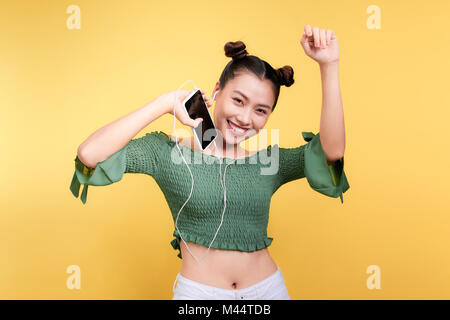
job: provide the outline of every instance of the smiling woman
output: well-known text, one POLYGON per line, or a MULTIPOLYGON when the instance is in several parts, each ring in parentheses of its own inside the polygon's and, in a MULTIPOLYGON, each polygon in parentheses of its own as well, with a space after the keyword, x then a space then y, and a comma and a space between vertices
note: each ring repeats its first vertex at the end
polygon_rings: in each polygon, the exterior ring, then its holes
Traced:
MULTIPOLYGON (((232 61, 229 62, 224 69, 216 85, 215 90, 223 90, 227 84, 237 76, 245 73, 257 77, 260 81, 268 80, 267 84, 271 87, 270 90, 264 90, 265 88, 260 88, 263 95, 259 97, 261 101, 254 101, 256 106, 264 107, 269 112, 273 112, 277 104, 280 91, 280 86, 284 86, 289 87, 295 83, 293 78, 294 72, 292 66, 285 66, 276 70, 269 64, 265 61, 253 55, 249 55, 246 49, 246 45, 241 41, 229 42, 225 45, 225 53, 227 57, 232 57, 232 61), (271 96, 268 91, 271 91, 271 96)), ((229 90, 231 93, 243 98, 245 102, 253 102, 250 97, 258 97, 254 95, 257 92, 243 92, 242 88, 237 87, 229 90)), ((256 90, 255 86, 251 86, 256 90)))
MULTIPOLYGON (((176 229, 173 234, 175 238, 171 245, 180 251, 179 257, 184 259, 181 270, 174 281, 174 299, 290 299, 281 271, 269 254, 268 247, 274 239, 266 235, 260 239, 247 240, 258 225, 258 221, 264 220, 264 231, 267 227, 270 196, 284 184, 305 177, 313 190, 330 197, 340 197, 343 203, 342 195, 349 187, 343 168, 343 158, 330 164, 327 159, 320 141, 320 134, 315 135, 311 132, 303 132, 303 138, 307 143, 295 148, 282 148, 269 146, 267 151, 278 155, 279 166, 277 174, 264 177, 259 171, 260 167, 234 166, 229 175, 227 187, 228 198, 232 201, 227 208, 227 219, 211 249, 207 250, 210 240, 199 235, 205 233, 214 233, 215 228, 202 226, 197 234, 183 233, 183 240, 176 229), (207 251, 211 255, 200 265, 191 255, 201 256, 207 251)), ((233 58, 226 66, 212 93, 212 97, 217 97, 214 112, 214 119, 218 132, 215 154, 223 156, 230 150, 240 149, 239 143, 253 136, 263 129, 276 106, 281 85, 290 86, 294 83, 292 67, 288 66, 275 70, 266 62, 255 56, 248 55, 244 42, 228 42, 225 46, 225 55, 233 58)), ((210 219, 201 215, 199 208, 196 218, 204 221, 210 219)), ((209 192, 207 197, 212 200, 213 192, 209 192)), ((185 226, 185 230, 193 230, 192 226, 185 226)), ((201 180, 201 174, 197 174, 196 178, 201 180)), ((208 190, 213 190, 213 186, 209 185, 208 190)), ((208 184, 204 179, 201 184, 208 184)))
MULTIPOLYGON (((214 113, 215 124, 218 132, 215 155, 205 155, 206 161, 190 164, 173 161, 172 154, 179 154, 175 147, 176 143, 166 133, 154 131, 140 138, 129 140, 108 157, 94 155, 106 143, 103 139, 114 137, 109 144, 126 134, 120 131, 131 128, 137 133, 142 120, 151 122, 163 114, 170 112, 172 106, 166 106, 163 99, 119 119, 92 135, 85 144, 88 148, 83 150, 75 160, 75 172, 69 189, 77 198, 81 184, 85 185, 80 199, 86 204, 87 185, 107 185, 121 180, 124 173, 142 173, 153 177, 161 189, 168 204, 173 218, 178 224, 173 233, 174 238, 170 243, 182 261, 181 271, 175 278, 173 299, 290 299, 284 279, 280 269, 270 255, 268 248, 274 239, 267 234, 271 197, 281 186, 292 181, 305 178, 313 190, 329 197, 338 198, 350 187, 343 169, 343 157, 329 166, 321 142, 320 133, 302 132, 305 142, 292 149, 269 145, 266 149, 236 161, 238 157, 224 157, 228 150, 239 150, 239 143, 258 133, 266 124, 276 105, 281 85, 290 86, 294 83, 292 68, 288 66, 275 70, 266 62, 254 56, 248 56, 244 44, 239 41, 225 44, 225 54, 233 59, 226 67, 215 87, 213 96, 217 97, 214 113), (224 161, 228 163, 223 171, 221 166, 224 161), (87 167, 88 163, 95 163, 96 167, 87 167), (205 257, 200 264, 196 257, 205 257), (188 196, 193 198, 183 204, 188 196), (184 214, 177 217, 182 208, 184 214)), ((187 143, 182 149, 196 155, 202 151, 191 149, 187 143)))
POLYGON ((247 53, 245 44, 241 41, 236 42, 228 42, 225 46, 225 55, 233 59, 225 67, 213 91, 213 96, 217 96, 214 112, 215 124, 219 131, 219 135, 216 141, 219 145, 217 153, 227 153, 231 149, 235 154, 241 142, 257 134, 266 124, 269 117, 275 109, 282 84, 288 87, 294 83, 292 67, 286 66, 274 70, 267 62, 247 53))

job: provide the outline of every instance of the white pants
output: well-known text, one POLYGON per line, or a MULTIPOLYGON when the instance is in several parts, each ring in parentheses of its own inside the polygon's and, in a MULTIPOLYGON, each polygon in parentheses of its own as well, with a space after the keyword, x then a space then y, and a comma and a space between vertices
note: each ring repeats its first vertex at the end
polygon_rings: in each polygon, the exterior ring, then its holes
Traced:
POLYGON ((184 277, 179 273, 178 273, 174 282, 173 289, 174 295, 172 300, 290 300, 283 276, 279 267, 278 267, 276 272, 252 286, 242 289, 224 289, 200 283, 184 277), (175 289, 175 285, 177 281, 177 285, 175 289))

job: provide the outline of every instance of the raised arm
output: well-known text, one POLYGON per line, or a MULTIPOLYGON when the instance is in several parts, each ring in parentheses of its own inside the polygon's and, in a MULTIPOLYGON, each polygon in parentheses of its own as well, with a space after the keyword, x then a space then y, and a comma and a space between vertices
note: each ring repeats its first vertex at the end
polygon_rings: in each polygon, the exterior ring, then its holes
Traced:
POLYGON ((155 131, 146 134, 142 137, 133 139, 139 131, 164 114, 173 112, 174 101, 178 98, 176 117, 182 124, 198 127, 199 119, 191 119, 188 114, 182 112, 180 103, 191 91, 181 90, 179 95, 172 91, 162 95, 146 105, 118 119, 99 129, 89 136, 78 148, 77 155, 75 159, 75 171, 70 184, 70 190, 77 199, 81 185, 85 185, 80 198, 84 205, 87 200, 88 185, 101 186, 109 185, 122 179, 123 173, 142 173, 157 177, 159 170, 160 153, 166 150, 167 143, 164 139, 164 135, 155 131))
POLYGON ((336 160, 340 160, 344 156, 345 144, 345 131, 343 109, 340 87, 338 68, 339 68, 339 51, 336 34, 331 30, 320 29, 317 27, 312 28, 307 24, 304 29, 303 35, 301 42, 306 55, 317 62, 320 67, 322 86, 322 107, 320 123, 320 140, 329 165, 333 164, 336 160))
POLYGON ((322 108, 320 124, 320 133, 302 132, 303 137, 308 143, 295 148, 280 148, 280 158, 279 183, 278 187, 287 182, 306 177, 311 187, 318 192, 334 198, 340 197, 343 204, 343 193, 350 188, 344 170, 345 132, 343 110, 338 73, 339 53, 336 35, 332 31, 306 25, 300 42, 307 56, 318 62, 320 68, 322 84, 322 108))
POLYGON ((78 147, 77 156, 83 164, 90 168, 95 168, 97 163, 106 159, 121 149, 144 128, 167 112, 167 104, 164 99, 164 96, 160 96, 151 102, 136 110, 100 128, 93 133, 78 147))

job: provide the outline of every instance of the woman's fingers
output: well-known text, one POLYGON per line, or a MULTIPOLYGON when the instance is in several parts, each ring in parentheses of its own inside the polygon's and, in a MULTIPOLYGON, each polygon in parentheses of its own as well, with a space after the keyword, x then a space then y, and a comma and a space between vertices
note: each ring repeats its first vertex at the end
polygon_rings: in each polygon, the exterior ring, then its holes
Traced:
POLYGON ((302 35, 302 37, 301 41, 304 42, 306 40, 307 36, 306 37, 306 32, 304 31, 302 35))
POLYGON ((313 40, 311 27, 308 23, 308 25, 305 25, 303 35, 301 41, 303 47, 306 53, 309 54, 311 53, 311 48, 315 47, 314 46, 314 40, 313 40))
POLYGON ((210 102, 210 98, 209 97, 205 95, 205 90, 201 90, 203 89, 200 90, 205 102, 207 106, 208 107, 212 106, 212 102, 210 102))
POLYGON ((321 48, 326 48, 326 33, 325 29, 320 29, 320 40, 321 48))
POLYGON ((195 120, 189 117, 183 117, 183 119, 182 123, 185 125, 189 126, 193 128, 195 128, 201 123, 202 119, 200 118, 196 118, 195 120))
POLYGON ((327 46, 329 45, 331 40, 332 30, 328 29, 327 31, 326 29, 327 46))
POLYGON ((314 41, 314 45, 315 47, 319 47, 320 45, 320 35, 318 27, 314 27, 312 31, 313 33, 314 41))
POLYGON ((196 118, 196 127, 201 124, 201 122, 204 120, 202 118, 198 118, 197 120, 196 118))
POLYGON ((306 44, 306 46, 310 45, 309 40, 309 38, 306 31, 304 31, 302 37, 300 41, 301 41, 301 43, 305 46, 306 44))
POLYGON ((208 108, 212 106, 212 102, 208 96, 204 96, 204 100, 208 108))
POLYGON ((310 25, 308 23, 305 27, 306 36, 310 37, 311 35, 312 37, 312 30, 310 25))
POLYGON ((190 125, 194 128, 195 128, 202 122, 202 118, 198 118, 192 121, 192 125, 190 125))
POLYGON ((317 27, 313 27, 313 28, 308 24, 309 25, 305 25, 302 40, 302 42, 306 44, 306 43, 310 45, 310 47, 321 48, 325 48, 329 45, 331 40, 333 37, 333 31, 329 29, 321 29, 317 27))

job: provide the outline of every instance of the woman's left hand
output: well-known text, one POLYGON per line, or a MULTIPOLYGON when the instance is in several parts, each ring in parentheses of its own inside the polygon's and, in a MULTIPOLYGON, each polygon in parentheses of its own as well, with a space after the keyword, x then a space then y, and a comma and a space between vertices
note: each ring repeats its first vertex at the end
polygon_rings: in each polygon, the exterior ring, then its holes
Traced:
POLYGON ((300 42, 306 54, 321 65, 331 63, 337 63, 339 60, 339 49, 337 41, 337 37, 333 31, 329 29, 320 29, 317 27, 311 28, 311 25, 305 25, 304 32, 302 38, 300 42))

